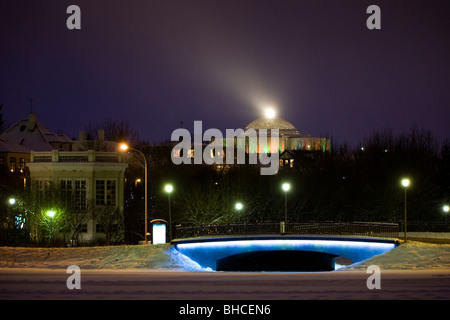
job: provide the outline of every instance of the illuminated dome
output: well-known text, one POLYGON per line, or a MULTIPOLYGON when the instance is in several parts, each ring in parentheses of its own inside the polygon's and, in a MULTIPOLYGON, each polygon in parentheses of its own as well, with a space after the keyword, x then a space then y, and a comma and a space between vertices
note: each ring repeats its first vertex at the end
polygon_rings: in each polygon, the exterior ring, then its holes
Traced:
POLYGON ((293 136, 300 136, 300 134, 293 124, 283 119, 278 117, 272 118, 263 117, 253 121, 246 126, 245 130, 249 129, 253 129, 257 130, 262 129, 279 129, 280 135, 293 136))

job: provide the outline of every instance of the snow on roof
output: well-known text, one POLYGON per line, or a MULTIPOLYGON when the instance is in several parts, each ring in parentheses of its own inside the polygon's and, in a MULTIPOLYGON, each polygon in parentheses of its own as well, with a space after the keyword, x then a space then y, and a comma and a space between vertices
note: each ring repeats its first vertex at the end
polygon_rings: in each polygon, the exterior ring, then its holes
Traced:
POLYGON ((60 143, 71 143, 74 141, 64 134, 58 134, 54 133, 37 120, 35 114, 30 114, 28 119, 24 119, 20 120, 0 135, 0 137, 20 145, 34 151, 50 151, 56 148, 51 144, 60 143))

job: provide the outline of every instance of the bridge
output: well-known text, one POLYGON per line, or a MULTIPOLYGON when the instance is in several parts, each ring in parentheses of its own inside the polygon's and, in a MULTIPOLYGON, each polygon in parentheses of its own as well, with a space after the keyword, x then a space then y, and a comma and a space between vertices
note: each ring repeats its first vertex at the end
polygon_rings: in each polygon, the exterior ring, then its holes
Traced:
POLYGON ((223 225, 177 228, 178 238, 172 241, 175 249, 182 254, 195 262, 205 269, 215 271, 332 271, 339 267, 339 261, 345 260, 347 264, 357 263, 390 250, 397 247, 398 225, 392 224, 357 223, 335 224, 278 224, 278 229, 274 230, 274 224, 258 225, 223 225))

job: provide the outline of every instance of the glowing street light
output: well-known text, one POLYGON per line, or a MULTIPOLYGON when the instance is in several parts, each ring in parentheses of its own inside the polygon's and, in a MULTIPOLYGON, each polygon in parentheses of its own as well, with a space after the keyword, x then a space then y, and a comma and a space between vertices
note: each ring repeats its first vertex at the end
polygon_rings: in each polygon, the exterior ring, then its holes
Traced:
POLYGON ((243 204, 241 202, 237 202, 235 205, 235 209, 239 211, 243 209, 243 204))
POLYGON ((170 194, 173 190, 173 186, 169 184, 168 183, 165 187, 165 191, 170 194))
POLYGON ((410 180, 406 178, 401 180, 401 184, 405 187, 408 187, 410 184, 410 180))
POLYGON ((405 192, 405 199, 404 208, 405 212, 404 223, 404 240, 406 243, 407 239, 407 191, 406 193, 407 188, 410 184, 410 180, 407 178, 405 178, 401 180, 401 183, 404 188, 405 192))
POLYGON ((283 183, 282 186, 282 190, 284 191, 285 195, 285 223, 287 223, 287 193, 290 189, 290 184, 288 183, 283 183))
MULTIPOLYGON (((134 151, 138 153, 142 158, 144 161, 144 190, 145 188, 144 197, 144 209, 145 215, 144 238, 144 244, 147 244, 148 226, 147 215, 148 217, 148 199, 147 192, 148 194, 147 177, 147 160, 144 154, 139 150, 132 148, 129 147, 126 143, 122 143, 119 147, 122 151, 126 152, 128 150, 134 151)), ((136 184, 137 186, 137 181, 136 184)))
POLYGON ((172 238, 171 225, 171 211, 170 194, 171 194, 173 190, 173 186, 170 184, 166 184, 164 188, 166 193, 168 194, 168 200, 169 218, 169 242, 170 242, 172 238))
POLYGON ((446 230, 447 226, 446 219, 447 214, 450 210, 450 206, 448 205, 444 205, 442 208, 442 209, 444 213, 444 219, 445 231, 447 231, 447 228, 446 230))
POLYGON ((8 201, 11 206, 14 205, 15 205, 16 201, 16 199, 14 198, 10 198, 8 201))
POLYGON ((47 211, 46 215, 50 218, 54 218, 56 214, 57 213, 53 210, 48 210, 50 211, 47 211))
POLYGON ((135 185, 137 188, 138 183, 141 183, 141 179, 140 178, 136 178, 138 179, 135 179, 135 185))

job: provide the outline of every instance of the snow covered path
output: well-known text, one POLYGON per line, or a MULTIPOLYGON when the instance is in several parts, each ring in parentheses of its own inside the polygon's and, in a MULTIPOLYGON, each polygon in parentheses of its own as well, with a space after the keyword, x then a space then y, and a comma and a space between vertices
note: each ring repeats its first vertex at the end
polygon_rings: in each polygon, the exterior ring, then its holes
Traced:
POLYGON ((68 290, 65 282, 69 276, 64 270, 14 269, 0 271, 0 300, 15 299, 100 299, 191 300, 256 300, 341 299, 381 299, 385 300, 406 299, 428 299, 433 300, 450 299, 450 272, 434 271, 381 271, 381 289, 368 289, 366 283, 370 274, 360 271, 317 273, 221 273, 187 272, 156 270, 151 271, 103 270, 81 270, 81 289, 68 290))

